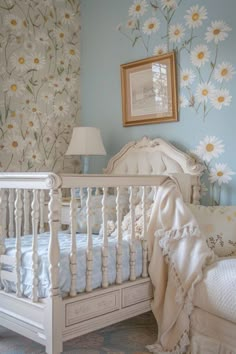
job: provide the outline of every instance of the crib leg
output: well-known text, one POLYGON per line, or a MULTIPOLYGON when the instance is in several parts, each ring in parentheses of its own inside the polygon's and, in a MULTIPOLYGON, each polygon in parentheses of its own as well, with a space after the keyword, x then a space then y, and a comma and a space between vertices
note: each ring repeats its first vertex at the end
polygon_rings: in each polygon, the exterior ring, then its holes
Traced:
POLYGON ((49 354, 59 354, 63 352, 62 329, 62 301, 60 296, 54 296, 48 298, 46 308, 44 320, 45 321, 46 341, 46 353, 49 354))

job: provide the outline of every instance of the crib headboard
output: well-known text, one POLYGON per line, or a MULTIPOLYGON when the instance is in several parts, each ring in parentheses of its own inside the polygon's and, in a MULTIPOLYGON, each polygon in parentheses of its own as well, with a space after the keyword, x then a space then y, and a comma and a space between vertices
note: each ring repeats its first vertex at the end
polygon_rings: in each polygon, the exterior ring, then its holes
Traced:
POLYGON ((107 166, 103 171, 105 174, 120 175, 128 175, 174 175, 178 182, 185 201, 199 204, 200 194, 200 177, 204 169, 203 165, 195 161, 193 157, 181 151, 169 143, 159 138, 151 139, 144 137, 141 140, 130 142, 123 147, 119 152, 110 159, 107 166))

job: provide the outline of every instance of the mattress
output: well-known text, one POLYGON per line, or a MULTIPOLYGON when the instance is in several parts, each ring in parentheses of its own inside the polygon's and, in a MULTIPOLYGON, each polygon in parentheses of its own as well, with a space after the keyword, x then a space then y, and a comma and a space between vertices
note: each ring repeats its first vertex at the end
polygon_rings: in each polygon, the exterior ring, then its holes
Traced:
POLYGON ((207 312, 197 308, 195 308, 191 315, 191 354, 236 354, 236 324, 211 314, 207 312))
MULTIPOLYGON (((50 280, 49 275, 48 248, 50 236, 48 232, 38 235, 38 295, 43 298, 49 295, 50 280)), ((60 232, 58 236, 60 247, 59 285, 62 296, 65 296, 69 292, 71 280, 70 268, 71 234, 60 232)), ((21 264, 21 272, 22 294, 27 297, 30 297, 32 292, 32 236, 28 235, 21 238, 21 247, 22 251, 21 264)), ((84 292, 86 285, 86 259, 87 235, 83 234, 77 234, 77 293, 84 292)), ((100 287, 102 283, 102 236, 98 235, 93 235, 93 256, 92 287, 94 289, 100 287)), ((116 277, 116 250, 117 240, 116 236, 109 236, 108 247, 109 251, 108 260, 108 280, 109 284, 115 283, 116 277)), ((130 270, 129 242, 128 237, 123 239, 122 246, 123 253, 122 264, 122 277, 123 281, 129 280, 130 270)), ((136 277, 141 276, 142 270, 142 249, 141 242, 136 240, 136 277)), ((14 256, 16 252, 15 245, 16 239, 6 239, 6 255, 14 256)), ((15 292, 16 288, 14 283, 5 280, 3 284, 7 292, 15 292)), ((3 264, 3 269, 6 268, 3 264)))
POLYGON ((197 307, 206 311, 214 315, 228 320, 232 322, 236 323, 236 257, 231 257, 227 258, 221 258, 208 267, 204 273, 204 276, 201 282, 198 283, 195 290, 193 304, 197 307))

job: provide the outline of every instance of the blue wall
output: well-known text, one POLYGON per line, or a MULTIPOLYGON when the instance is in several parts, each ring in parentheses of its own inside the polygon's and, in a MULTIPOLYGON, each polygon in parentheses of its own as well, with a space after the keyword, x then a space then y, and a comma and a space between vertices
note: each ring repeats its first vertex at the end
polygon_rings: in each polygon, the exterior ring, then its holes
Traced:
MULTIPOLYGON (((123 145, 129 141, 138 139, 145 135, 151 137, 160 137, 168 140, 181 149, 188 151, 196 150, 197 146, 208 136, 214 136, 221 141, 224 147, 224 152, 207 164, 209 169, 217 163, 227 164, 231 171, 236 171, 235 149, 236 145, 235 139, 236 117, 236 75, 230 80, 222 84, 214 80, 213 74, 211 82, 217 89, 226 88, 232 98, 230 105, 224 107, 220 110, 213 108, 205 118, 201 108, 198 113, 191 107, 180 108, 179 122, 126 127, 122 127, 122 114, 120 80, 120 65, 131 61, 141 59, 153 55, 153 49, 155 45, 166 42, 166 38, 162 38, 166 29, 166 24, 159 13, 151 13, 149 9, 140 20, 144 20, 149 17, 156 16, 161 20, 161 30, 150 36, 150 49, 147 54, 140 40, 134 45, 117 29, 118 24, 123 23, 122 29, 128 33, 125 24, 128 19, 128 11, 133 2, 126 0, 82 0, 81 13, 81 119, 82 125, 100 127, 107 153, 106 158, 101 157, 93 158, 90 170, 92 172, 100 172, 109 158, 117 152, 123 145)), ((235 44, 236 26, 235 22, 236 4, 235 0, 210 0, 206 1, 202 0, 192 1, 183 0, 177 9, 171 24, 182 23, 185 27, 185 36, 182 42, 188 38, 191 31, 186 24, 185 16, 188 9, 195 5, 204 6, 207 10, 207 19, 202 20, 202 25, 194 30, 191 51, 198 44, 206 44, 211 52, 210 61, 202 67, 202 75, 211 70, 210 62, 214 60, 217 45, 213 41, 206 43, 205 34, 212 21, 222 21, 230 27, 232 31, 226 31, 228 38, 219 42, 216 66, 224 62, 231 63, 235 69, 236 48, 235 44)), ((228 184, 222 184, 222 191, 221 204, 236 204, 236 176, 232 175, 228 184)), ((180 76, 180 67, 195 70, 196 76, 194 83, 190 88, 194 93, 200 82, 196 68, 191 64, 189 52, 182 50, 178 56, 178 75, 180 76)), ((181 89, 178 83, 180 93, 187 97, 188 93, 186 89, 181 89)), ((174 42, 168 49, 172 50, 176 46, 174 42)), ((161 0, 155 2, 161 4, 161 0)), ((179 49, 181 44, 177 43, 179 49)))

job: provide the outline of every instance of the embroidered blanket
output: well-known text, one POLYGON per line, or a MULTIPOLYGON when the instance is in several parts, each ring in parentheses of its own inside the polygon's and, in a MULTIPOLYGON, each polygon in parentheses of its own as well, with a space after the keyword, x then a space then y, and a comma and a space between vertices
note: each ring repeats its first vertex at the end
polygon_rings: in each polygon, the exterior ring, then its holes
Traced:
POLYGON ((157 341, 154 345, 148 346, 150 352, 162 354, 181 354, 186 352, 189 342, 190 315, 192 311, 192 303, 194 287, 201 280, 204 267, 214 261, 214 254, 208 247, 206 243, 205 238, 201 233, 196 220, 188 208, 184 203, 177 182, 168 176, 158 189, 150 218, 148 230, 148 244, 150 265, 149 272, 154 288, 154 299, 152 303, 152 310, 157 321, 158 325, 158 337, 157 341))

